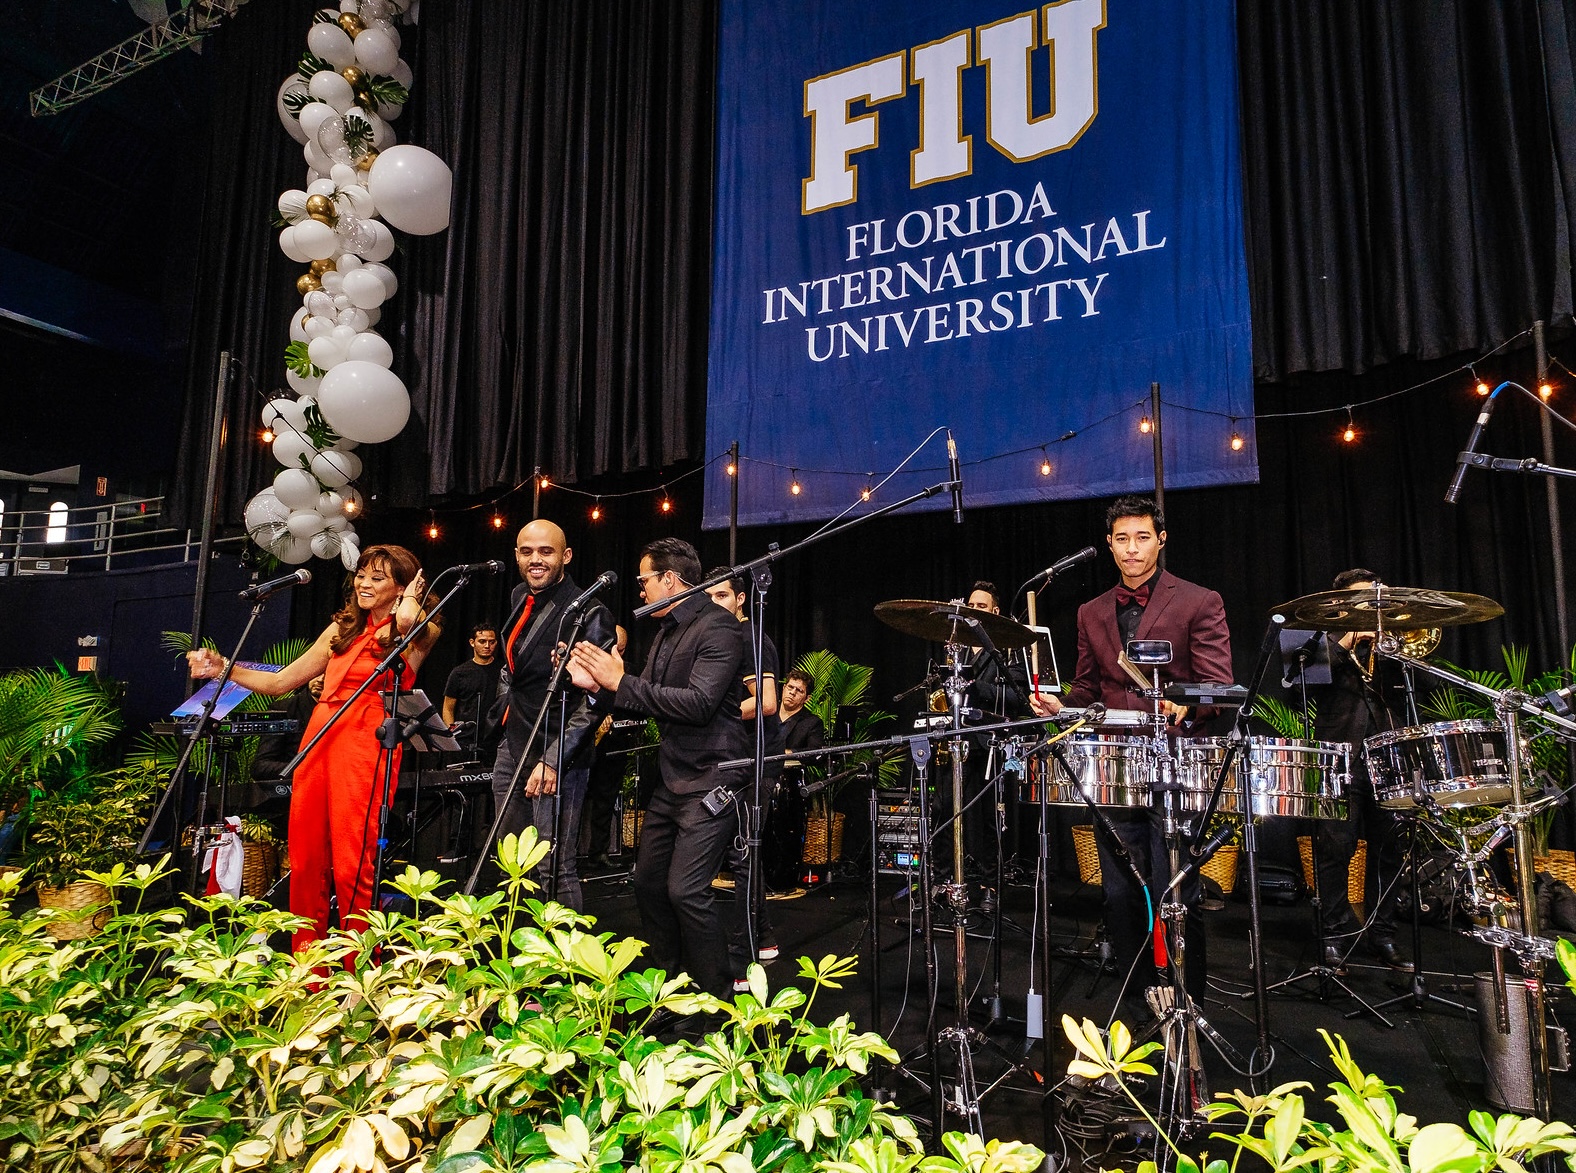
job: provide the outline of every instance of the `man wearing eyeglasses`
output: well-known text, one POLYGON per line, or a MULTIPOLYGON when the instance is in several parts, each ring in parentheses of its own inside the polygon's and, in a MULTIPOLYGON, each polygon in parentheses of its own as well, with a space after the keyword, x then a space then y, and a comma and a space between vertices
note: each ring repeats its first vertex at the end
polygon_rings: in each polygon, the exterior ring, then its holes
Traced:
MULTIPOLYGON (((745 649, 741 623, 701 592, 654 611, 662 625, 639 676, 626 674, 622 658, 590 642, 577 643, 568 662, 575 685, 587 691, 593 710, 655 718, 662 737, 657 756, 660 780, 647 808, 633 882, 651 962, 671 974, 686 970, 702 989, 723 998, 731 992, 727 943, 710 886, 738 824, 734 795, 750 779, 746 771, 720 772, 718 763, 752 756, 748 726, 738 718, 745 695, 743 676, 745 649)), ((666 537, 648 544, 641 552, 637 579, 644 602, 659 605, 702 579, 701 564, 693 545, 666 537)))
MULTIPOLYGON (((574 557, 563 530, 551 521, 535 520, 518 532, 514 556, 523 582, 515 588, 503 643, 505 666, 500 684, 505 736, 494 765, 493 790, 497 810, 509 803, 501 834, 518 833, 529 823, 554 844, 553 853, 538 866, 536 878, 547 892, 553 867, 558 875, 557 900, 579 911, 584 909, 576 857, 578 831, 594 748, 592 733, 596 724, 582 694, 571 689, 566 719, 561 726, 559 699, 549 699, 548 689, 555 671, 554 651, 568 634, 564 611, 580 591, 566 569, 574 557), (540 731, 529 747, 525 742, 545 703, 548 709, 540 731), (558 775, 561 742, 563 777, 558 775), (555 820, 555 790, 559 793, 555 820), (515 769, 524 756, 524 768, 515 769)), ((597 646, 614 643, 616 629, 610 610, 594 600, 584 610, 583 638, 597 646)))

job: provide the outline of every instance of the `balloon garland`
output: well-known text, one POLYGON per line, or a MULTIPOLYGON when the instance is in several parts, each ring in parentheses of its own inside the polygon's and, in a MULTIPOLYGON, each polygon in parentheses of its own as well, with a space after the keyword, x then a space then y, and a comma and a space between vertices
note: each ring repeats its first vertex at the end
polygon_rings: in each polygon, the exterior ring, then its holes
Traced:
POLYGON ((390 440, 402 430, 410 415, 409 391, 391 368, 394 350, 375 329, 384 303, 399 289, 396 276, 386 263, 396 247, 391 227, 415 235, 431 235, 448 227, 452 176, 442 159, 420 147, 397 144, 392 126, 407 101, 413 73, 400 55, 400 24, 412 22, 408 0, 341 0, 338 8, 317 11, 297 70, 279 86, 275 107, 285 130, 300 144, 308 170, 306 188, 287 190, 278 199, 279 248, 289 259, 309 267, 295 282, 303 304, 291 319, 285 358, 287 384, 296 395, 271 399, 263 408, 262 423, 275 434, 271 451, 283 469, 245 506, 244 521, 250 539, 286 565, 336 557, 353 569, 361 552, 352 519, 363 511, 363 497, 353 484, 363 469, 355 447, 390 440))

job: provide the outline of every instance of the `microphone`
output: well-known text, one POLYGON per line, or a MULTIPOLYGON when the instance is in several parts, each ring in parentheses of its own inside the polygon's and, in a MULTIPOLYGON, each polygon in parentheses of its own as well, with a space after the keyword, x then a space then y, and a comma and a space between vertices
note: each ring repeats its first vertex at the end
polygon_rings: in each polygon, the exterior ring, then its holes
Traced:
POLYGON ((1478 445, 1489 421, 1499 390, 1498 388, 1488 398, 1470 433, 1465 450, 1459 453, 1456 468, 1451 482, 1444 497, 1445 502, 1452 505, 1456 504, 1462 489, 1465 476, 1470 464, 1471 457, 1476 454, 1478 445))
POLYGON ((497 574, 503 572, 506 564, 500 560, 490 560, 488 561, 463 564, 451 567, 443 573, 456 573, 475 574, 480 573, 497 574))
POLYGON ((308 583, 312 580, 312 573, 307 568, 299 568, 289 574, 267 582, 250 586, 238 592, 238 597, 244 601, 254 601, 265 599, 281 590, 308 583))
POLYGON ((1062 558, 1034 576, 1034 579, 1044 579, 1049 580, 1080 563, 1096 557, 1098 553, 1097 547, 1089 546, 1071 555, 1062 558))
POLYGON ((600 575, 567 606, 566 613, 571 613, 577 611, 593 598, 600 591, 615 584, 618 578, 615 571, 607 571, 600 575))
POLYGON ((962 477, 956 444, 949 430, 947 442, 949 466, 949 475, 951 482, 951 498, 953 514, 955 524, 962 524, 963 518, 962 477))

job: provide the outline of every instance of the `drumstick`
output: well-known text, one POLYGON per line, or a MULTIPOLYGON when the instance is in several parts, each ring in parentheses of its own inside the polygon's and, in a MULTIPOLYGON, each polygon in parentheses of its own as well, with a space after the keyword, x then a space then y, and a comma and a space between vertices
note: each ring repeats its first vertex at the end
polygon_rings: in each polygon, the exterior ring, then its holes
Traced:
MULTIPOLYGON (((1038 640, 1030 646, 1031 678, 1035 691, 1038 691, 1039 672, 1038 653, 1038 640)), ((1031 590, 1027 594, 1027 607, 1028 625, 1032 627, 1037 626, 1037 593, 1031 590)))

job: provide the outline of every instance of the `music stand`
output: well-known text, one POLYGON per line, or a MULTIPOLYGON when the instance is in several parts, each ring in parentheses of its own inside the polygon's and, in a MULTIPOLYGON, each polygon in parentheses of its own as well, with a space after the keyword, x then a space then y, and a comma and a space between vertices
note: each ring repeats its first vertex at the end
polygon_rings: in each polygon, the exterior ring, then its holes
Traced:
MULTIPOLYGON (((463 748, 442 719, 441 713, 420 688, 399 692, 397 716, 402 719, 400 738, 418 752, 458 751, 463 748)), ((385 713, 391 716, 390 707, 393 695, 390 691, 379 690, 385 713)))

